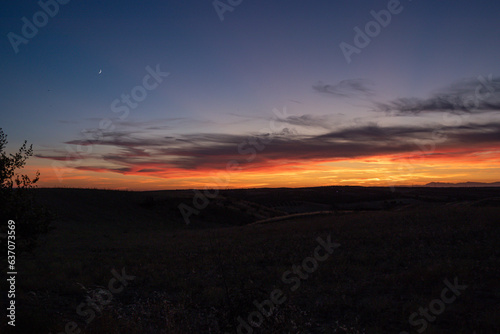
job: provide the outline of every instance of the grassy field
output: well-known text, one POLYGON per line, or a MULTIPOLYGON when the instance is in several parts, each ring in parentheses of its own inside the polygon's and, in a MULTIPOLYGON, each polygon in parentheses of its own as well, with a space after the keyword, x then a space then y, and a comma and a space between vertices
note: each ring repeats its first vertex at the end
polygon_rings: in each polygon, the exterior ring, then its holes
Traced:
MULTIPOLYGON (((500 194, 500 189, 458 190, 403 190, 393 193, 379 189, 342 187, 340 196, 337 189, 319 189, 311 197, 311 191, 265 190, 223 192, 186 225, 176 206, 192 201, 192 192, 130 192, 83 189, 39 189, 40 200, 56 213, 55 229, 43 238, 35 253, 18 256, 17 306, 17 333, 262 333, 398 333, 402 332, 449 333, 500 333, 500 206, 494 196, 500 194), (265 224, 250 224, 263 215, 267 218, 288 214, 272 208, 280 203, 293 200, 332 205, 332 214, 304 217, 295 217, 265 224), (388 204, 378 210, 342 210, 342 203, 365 203, 371 200, 388 204), (339 244, 330 254, 317 238, 339 244), (405 203, 402 198, 418 198, 419 202, 405 203)), ((4 318, 1 329, 7 332, 4 318)))

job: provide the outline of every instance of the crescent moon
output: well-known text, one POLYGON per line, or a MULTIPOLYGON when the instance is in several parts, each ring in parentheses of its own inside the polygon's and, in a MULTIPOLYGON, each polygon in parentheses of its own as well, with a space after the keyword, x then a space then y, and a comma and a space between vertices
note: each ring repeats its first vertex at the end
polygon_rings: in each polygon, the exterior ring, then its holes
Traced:
POLYGON ((102 69, 101 71, 100 69, 98 74, 101 74, 102 73, 102 69))

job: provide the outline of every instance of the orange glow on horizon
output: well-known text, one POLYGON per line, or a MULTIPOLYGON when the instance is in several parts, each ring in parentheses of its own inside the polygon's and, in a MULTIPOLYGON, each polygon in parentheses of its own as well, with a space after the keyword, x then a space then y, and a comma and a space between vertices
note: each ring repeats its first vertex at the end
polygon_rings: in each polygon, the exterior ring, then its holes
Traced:
POLYGON ((142 190, 216 188, 298 187, 335 185, 373 186, 423 185, 430 182, 495 182, 500 180, 500 148, 485 147, 480 150, 461 151, 457 149, 428 153, 415 153, 381 156, 375 156, 352 159, 340 159, 310 162, 304 161, 273 160, 266 164, 248 164, 240 170, 194 169, 196 170, 172 169, 146 173, 140 171, 152 166, 145 165, 128 172, 113 172, 103 168, 88 170, 67 168, 57 171, 51 166, 51 162, 46 159, 32 158, 34 163, 28 165, 25 172, 31 176, 39 169, 41 176, 38 187, 64 187, 142 190))

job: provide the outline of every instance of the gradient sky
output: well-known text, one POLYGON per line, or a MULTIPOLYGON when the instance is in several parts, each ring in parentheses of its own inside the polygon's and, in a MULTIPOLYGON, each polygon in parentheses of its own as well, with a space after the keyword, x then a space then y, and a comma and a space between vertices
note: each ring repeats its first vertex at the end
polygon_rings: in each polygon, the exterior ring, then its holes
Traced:
MULTIPOLYGON (((500 22, 500 1, 425 0, 383 1, 244 1, 219 15, 212 1, 71 1, 62 5, 45 21, 38 1, 12 1, 3 5, 0 17, 1 49, 0 82, 0 126, 7 135, 11 153, 26 140, 34 144, 35 154, 29 161, 27 172, 41 171, 40 187, 86 187, 132 189, 169 189, 211 187, 286 187, 333 185, 405 185, 433 182, 500 181, 500 22), (355 47, 356 27, 364 31, 376 12, 393 8, 390 21, 371 32, 370 43, 351 54, 349 63, 340 46, 343 42, 355 47), (31 36, 23 36, 24 16, 31 24, 35 18, 40 26, 31 36), (157 70, 165 74, 156 81, 149 73, 157 70), (140 100, 125 102, 122 98, 133 94, 140 100)), ((44 1, 50 10, 55 11, 54 0, 44 1)))

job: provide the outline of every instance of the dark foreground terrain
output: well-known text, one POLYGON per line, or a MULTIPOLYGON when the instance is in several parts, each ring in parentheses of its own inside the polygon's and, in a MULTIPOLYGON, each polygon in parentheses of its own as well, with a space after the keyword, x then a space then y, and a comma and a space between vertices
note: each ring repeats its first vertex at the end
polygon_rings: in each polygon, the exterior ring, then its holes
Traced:
MULTIPOLYGON (((395 188, 324 187, 322 188, 227 190, 195 207, 193 191, 130 192, 83 189, 37 189, 38 198, 56 214, 55 229, 43 237, 34 253, 17 257, 16 333, 393 333, 500 333, 500 188, 395 188), (178 208, 182 203, 196 209, 187 222, 178 208)), ((0 332, 8 332, 4 316, 0 332)), ((2 295, 7 290, 6 282, 2 280, 2 295)))

